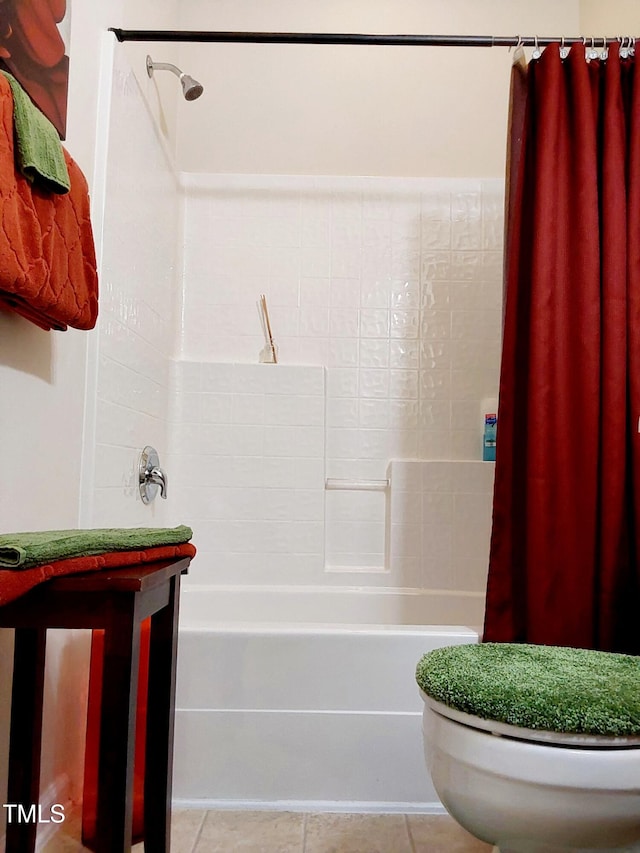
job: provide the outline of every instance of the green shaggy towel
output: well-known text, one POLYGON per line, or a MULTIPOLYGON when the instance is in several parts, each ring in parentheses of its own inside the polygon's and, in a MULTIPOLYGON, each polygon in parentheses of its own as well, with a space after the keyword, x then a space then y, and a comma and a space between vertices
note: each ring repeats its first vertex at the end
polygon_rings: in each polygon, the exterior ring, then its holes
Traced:
POLYGON ((11 87, 14 103, 14 128, 16 144, 16 163, 21 172, 28 180, 53 193, 62 194, 68 193, 70 189, 70 179, 58 132, 49 120, 35 105, 16 79, 10 73, 3 72, 11 87))
POLYGON ((61 530, 0 534, 0 568, 24 569, 68 558, 94 555, 112 551, 129 551, 161 546, 186 543, 192 538, 192 529, 186 526, 180 526, 173 528, 114 528, 61 530))
POLYGON ((640 658, 628 655, 588 650, 526 644, 486 643, 441 648, 428 653, 419 661, 416 673, 417 683, 426 694, 443 704, 478 717, 532 729, 574 734, 617 736, 640 736, 640 658))

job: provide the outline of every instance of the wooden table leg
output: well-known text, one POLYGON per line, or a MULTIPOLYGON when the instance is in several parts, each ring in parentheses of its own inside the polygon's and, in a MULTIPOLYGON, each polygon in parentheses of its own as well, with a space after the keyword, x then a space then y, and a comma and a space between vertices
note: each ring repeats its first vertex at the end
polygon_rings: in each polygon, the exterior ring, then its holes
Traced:
POLYGON ((46 628, 17 628, 15 632, 14 661, 10 731, 9 764, 6 818, 6 849, 12 853, 32 853, 35 849, 38 824, 39 787, 46 641, 46 628), (18 813, 18 804, 24 811, 22 815, 18 813), (30 814, 35 806, 35 814, 30 814))
POLYGON ((104 634, 104 661, 101 714, 96 831, 96 850, 100 853, 129 853, 131 849, 133 801, 133 783, 136 705, 140 646, 140 619, 137 613, 137 595, 119 595, 112 602, 104 634))
POLYGON ((144 825, 145 853, 169 853, 171 828, 171 804, 176 674, 180 579, 180 575, 175 575, 170 582, 169 601, 167 606, 153 614, 151 622, 145 768, 144 793, 144 825))

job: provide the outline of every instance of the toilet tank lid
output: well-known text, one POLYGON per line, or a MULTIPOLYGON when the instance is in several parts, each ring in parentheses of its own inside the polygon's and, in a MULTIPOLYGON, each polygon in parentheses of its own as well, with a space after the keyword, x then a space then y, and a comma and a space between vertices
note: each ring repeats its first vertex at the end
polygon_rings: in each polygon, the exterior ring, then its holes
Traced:
POLYGON ((440 648, 425 654, 418 663, 416 677, 419 686, 428 696, 445 705, 474 716, 528 729, 577 734, 621 737, 640 735, 640 658, 628 655, 590 650, 527 644, 485 643, 440 648))

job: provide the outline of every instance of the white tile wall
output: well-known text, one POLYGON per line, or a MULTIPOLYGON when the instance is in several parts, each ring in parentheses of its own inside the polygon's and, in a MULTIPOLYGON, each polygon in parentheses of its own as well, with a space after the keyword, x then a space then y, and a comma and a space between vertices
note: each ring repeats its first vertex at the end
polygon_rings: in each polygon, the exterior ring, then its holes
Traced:
MULTIPOLYGON (((176 453, 188 455, 195 442, 232 457, 216 468, 223 489, 248 488, 247 480, 266 470, 295 488, 295 464, 300 455, 324 467, 327 478, 386 479, 391 459, 468 461, 481 459, 482 399, 497 396, 501 328, 503 183, 496 180, 474 180, 217 176, 181 175, 185 193, 182 318, 178 391, 175 396, 176 453), (275 376, 293 364, 326 366, 326 399, 311 401, 295 383, 273 394, 252 377, 275 376), (267 296, 281 366, 254 366, 264 342, 256 302, 263 291, 267 296)), ((318 492, 314 497, 312 542, 324 526, 324 545, 300 566, 290 548, 274 572, 272 556, 258 564, 270 508, 241 527, 236 507, 232 530, 229 519, 205 531, 206 550, 216 548, 216 578, 225 582, 315 579, 321 566, 330 582, 452 587, 455 580, 477 589, 486 557, 489 496, 467 496, 463 489, 440 496, 420 495, 420 512, 412 503, 401 522, 396 497, 392 517, 384 493, 327 491, 321 513, 318 492), (427 522, 432 508, 448 518, 436 542, 426 546, 438 523, 427 522), (458 540, 457 517, 477 532, 463 546, 458 540), (253 558, 245 553, 257 543, 253 558)), ((262 481, 253 497, 258 504, 267 485, 262 481)), ((209 513, 200 506, 202 526, 209 513)))
POLYGON ((149 443, 158 449, 163 465, 168 452, 168 415, 170 362, 175 350, 179 290, 177 284, 177 255, 179 243, 179 195, 175 172, 163 149, 134 76, 121 52, 116 50, 113 76, 110 131, 106 177, 103 256, 101 274, 100 312, 98 324, 99 348, 96 381, 96 435, 93 508, 89 522, 91 526, 124 526, 165 524, 168 504, 158 499, 151 506, 143 506, 138 492, 136 468, 140 451, 149 443))
POLYGON ((393 460, 390 466, 390 562, 393 576, 397 584, 428 589, 444 589, 483 592, 486 586, 491 525, 491 506, 495 464, 491 462, 453 460, 393 460))
POLYGON ((179 362, 174 365, 175 392, 172 397, 173 439, 168 464, 171 471, 175 510, 194 528, 199 555, 197 568, 188 578, 195 583, 284 583, 315 582, 322 576, 324 547, 325 414, 325 372, 323 368, 279 365, 224 364, 179 362))
POLYGON ((337 459, 375 459, 385 464, 390 457, 411 455, 426 458, 480 458, 479 402, 497 393, 502 291, 502 226, 503 182, 496 180, 438 179, 322 178, 189 175, 181 176, 186 191, 183 310, 180 353, 186 360, 255 362, 264 343, 255 301, 266 292, 281 362, 288 364, 315 364, 328 366, 328 427, 359 430, 358 453, 349 455, 347 435, 333 435, 338 447, 337 459), (385 441, 367 431, 392 428, 385 441))

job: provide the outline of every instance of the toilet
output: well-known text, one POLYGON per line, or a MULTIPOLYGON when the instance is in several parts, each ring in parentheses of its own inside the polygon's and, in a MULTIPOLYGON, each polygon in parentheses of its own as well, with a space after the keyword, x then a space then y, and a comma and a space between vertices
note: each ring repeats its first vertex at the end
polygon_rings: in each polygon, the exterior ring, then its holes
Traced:
POLYGON ((445 647, 425 654, 418 664, 416 676, 424 702, 423 727, 425 758, 436 791, 444 807, 466 830, 501 853, 591 853, 640 851, 640 658, 590 650, 520 644, 486 644, 445 647))

